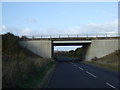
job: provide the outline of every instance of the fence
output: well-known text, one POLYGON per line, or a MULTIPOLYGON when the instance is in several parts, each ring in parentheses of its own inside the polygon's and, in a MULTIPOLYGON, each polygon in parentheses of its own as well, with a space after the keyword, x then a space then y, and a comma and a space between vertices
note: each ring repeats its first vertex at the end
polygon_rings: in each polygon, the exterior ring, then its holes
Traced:
POLYGON ((72 34, 66 34, 52 35, 37 35, 31 36, 29 35, 25 37, 32 38, 84 38, 97 37, 119 37, 120 35, 117 33, 106 33, 104 34, 76 34, 78 35, 72 34))

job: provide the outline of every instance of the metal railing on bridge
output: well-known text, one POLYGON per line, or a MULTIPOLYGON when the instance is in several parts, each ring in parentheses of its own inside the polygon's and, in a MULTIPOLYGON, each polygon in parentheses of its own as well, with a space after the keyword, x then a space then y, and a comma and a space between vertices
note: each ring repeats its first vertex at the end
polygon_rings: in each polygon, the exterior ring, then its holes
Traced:
POLYGON ((75 34, 77 35, 73 34, 64 34, 50 35, 33 35, 35 36, 26 35, 27 38, 33 38, 31 39, 38 38, 91 38, 104 37, 120 37, 120 35, 117 33, 107 33, 103 34, 104 33, 100 34, 75 34))

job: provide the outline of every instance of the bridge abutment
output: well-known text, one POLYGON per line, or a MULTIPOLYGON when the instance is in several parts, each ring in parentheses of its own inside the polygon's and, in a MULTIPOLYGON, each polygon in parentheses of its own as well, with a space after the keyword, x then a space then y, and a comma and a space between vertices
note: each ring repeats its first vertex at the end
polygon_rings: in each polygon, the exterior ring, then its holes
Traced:
POLYGON ((88 60, 90 60, 96 57, 96 58, 100 58, 109 54, 111 54, 111 53, 116 51, 117 49, 118 51, 118 39, 101 39, 103 40, 99 39, 101 40, 92 40, 91 45, 85 45, 83 48, 85 52, 84 54, 85 58, 83 59, 88 60))
MULTIPOLYGON (((100 58, 118 50, 118 39, 92 39, 90 43, 82 41, 82 44, 80 42, 77 44, 81 45, 83 44, 83 59, 86 60, 90 60, 96 57, 99 58, 100 58)), ((36 54, 45 58, 52 58, 53 56, 53 44, 52 40, 29 40, 27 41, 22 41, 18 42, 20 43, 20 45, 36 54)), ((72 42, 72 46, 75 42, 76 45, 75 41, 73 44, 72 42)), ((81 40, 76 40, 79 41, 81 40)))
POLYGON ((52 46, 51 42, 52 44, 51 40, 33 40, 29 41, 21 41, 19 42, 21 46, 27 49, 40 56, 46 58, 52 58, 52 46))

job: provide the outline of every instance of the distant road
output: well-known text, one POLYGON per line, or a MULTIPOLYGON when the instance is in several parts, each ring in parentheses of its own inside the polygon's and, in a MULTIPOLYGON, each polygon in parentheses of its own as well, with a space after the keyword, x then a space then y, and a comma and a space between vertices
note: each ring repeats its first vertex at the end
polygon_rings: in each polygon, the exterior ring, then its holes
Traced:
POLYGON ((47 88, 113 88, 118 90, 118 73, 106 70, 107 69, 100 68, 93 66, 81 63, 69 62, 58 62, 52 77, 49 83, 47 88))

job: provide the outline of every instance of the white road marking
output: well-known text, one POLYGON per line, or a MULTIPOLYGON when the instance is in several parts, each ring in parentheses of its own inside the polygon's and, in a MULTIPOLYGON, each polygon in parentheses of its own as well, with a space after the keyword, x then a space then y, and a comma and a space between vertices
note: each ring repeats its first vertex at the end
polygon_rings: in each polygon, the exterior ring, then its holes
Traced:
MULTIPOLYGON (((119 90, 117 88, 112 85, 108 83, 106 83, 107 85, 117 90, 119 90)), ((85 72, 92 76, 96 78, 97 77, 93 74, 87 71, 85 72)), ((77 67, 77 65, 73 63, 71 63, 72 65, 77 67)), ((83 68, 79 67, 78 66, 79 69, 83 70, 83 68)))
POLYGON ((91 73, 87 71, 85 72, 92 76, 96 78, 96 76, 91 73))
POLYGON ((77 67, 77 65, 75 64, 73 65, 77 67))
POLYGON ((108 83, 106 83, 107 85, 118 90, 117 88, 112 85, 108 83))
POLYGON ((70 63, 74 66, 77 67, 77 65, 73 63, 70 63))
POLYGON ((78 68, 82 70, 84 69, 80 67, 79 67, 78 68))

